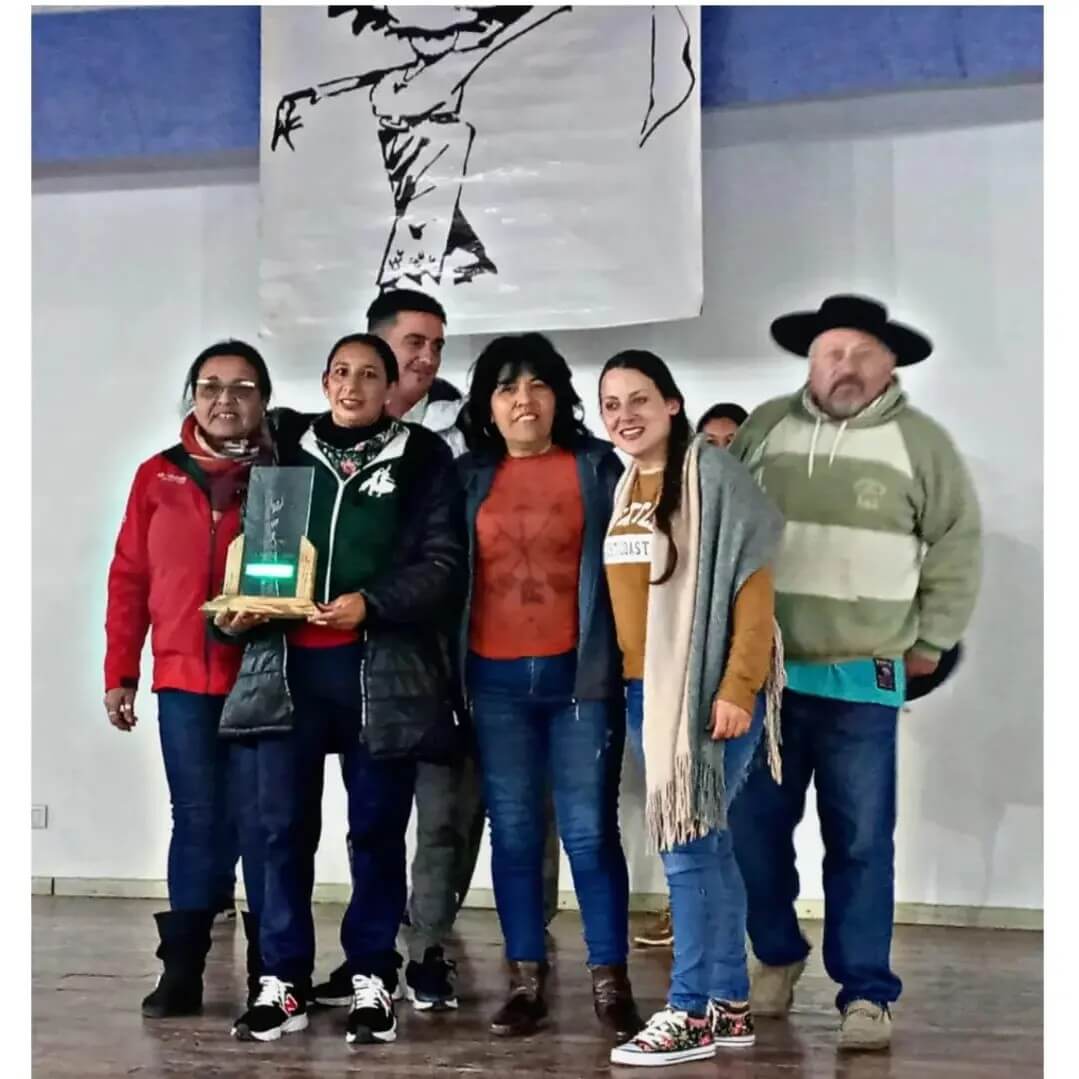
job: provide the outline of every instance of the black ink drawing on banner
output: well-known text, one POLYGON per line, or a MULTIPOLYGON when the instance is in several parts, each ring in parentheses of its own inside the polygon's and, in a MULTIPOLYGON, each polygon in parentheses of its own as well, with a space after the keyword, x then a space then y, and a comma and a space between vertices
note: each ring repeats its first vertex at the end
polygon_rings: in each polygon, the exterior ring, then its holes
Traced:
MULTIPOLYGON (((692 37, 690 28, 679 6, 659 8, 652 7, 649 103, 641 129, 639 147, 643 147, 654 132, 683 106, 696 87, 696 77, 692 61, 692 37), (688 79, 684 92, 673 104, 664 109, 664 103, 656 99, 657 67, 664 68, 673 52, 677 57, 688 79), (680 38, 681 50, 676 49, 680 38)), ((665 86, 676 84, 676 80, 663 78, 661 83, 665 86)))
MULTIPOLYGON (((366 89, 376 121, 382 158, 393 196, 395 214, 377 276, 380 291, 401 287, 404 279, 422 286, 424 274, 439 286, 445 277, 456 286, 498 270, 461 206, 462 187, 477 129, 460 116, 465 85, 493 54, 572 9, 569 5, 544 9, 528 6, 454 7, 329 6, 330 19, 352 13, 352 35, 379 34, 410 46, 411 58, 351 76, 333 79, 284 95, 277 106, 270 150, 276 151, 282 143, 295 150, 292 134, 303 127, 300 106, 366 89), (430 171, 436 165, 455 179, 448 183, 436 180, 430 171)), ((655 130, 687 101, 696 85, 689 26, 678 7, 652 7, 649 101, 639 143, 642 148, 655 130), (684 90, 668 108, 656 99, 657 85, 668 86, 673 80, 656 76, 673 51, 683 69, 684 90)))

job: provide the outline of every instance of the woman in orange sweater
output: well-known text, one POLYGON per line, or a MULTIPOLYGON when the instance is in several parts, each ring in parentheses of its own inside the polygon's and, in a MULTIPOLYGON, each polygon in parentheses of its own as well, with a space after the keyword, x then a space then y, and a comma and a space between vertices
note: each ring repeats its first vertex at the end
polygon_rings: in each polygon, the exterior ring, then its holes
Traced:
POLYGON ((582 915, 597 1016, 617 1041, 633 1035, 640 1025, 626 970, 628 943, 628 876, 618 828, 617 797, 624 737, 620 664, 602 558, 604 536, 621 467, 610 444, 591 438, 581 419, 583 411, 566 363, 544 336, 533 334, 495 339, 482 353, 474 367, 467 410, 473 450, 457 462, 465 489, 471 571, 468 604, 458 647, 466 698, 471 704, 485 798, 491 820, 493 885, 511 973, 509 999, 492 1020, 492 1032, 502 1036, 531 1034, 546 1020, 546 958, 542 883, 546 790, 552 787, 559 832, 569 859, 582 915))

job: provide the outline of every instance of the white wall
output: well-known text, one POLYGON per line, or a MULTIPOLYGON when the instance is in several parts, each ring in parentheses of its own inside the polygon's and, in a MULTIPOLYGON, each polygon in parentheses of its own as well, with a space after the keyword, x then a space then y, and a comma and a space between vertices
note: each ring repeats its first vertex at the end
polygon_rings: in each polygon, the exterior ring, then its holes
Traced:
MULTIPOLYGON (((983 906, 1042 906, 1042 251, 1040 86, 915 94, 707 113, 704 125, 706 305, 700 320, 554 336, 574 366, 593 421, 597 365, 629 344, 652 348, 674 363, 693 414, 720 398, 751 405, 799 384, 804 368, 769 344, 770 318, 840 289, 876 293, 935 339, 935 357, 905 378, 915 402, 947 425, 968 457, 985 507, 986 581, 969 640, 969 660, 954 682, 902 718, 898 893, 900 901, 983 906)), ((181 375, 198 348, 223 334, 254 338, 257 331, 257 177, 253 166, 155 175, 38 178, 34 193, 33 801, 50 805, 49 830, 34 833, 34 875, 155 879, 163 877, 170 815, 150 696, 139 699, 143 723, 126 737, 107 727, 99 701, 105 571, 128 483, 138 461, 175 439, 181 375)), ((635 891, 662 891, 662 874, 640 841, 640 775, 631 764, 624 780, 626 839, 635 891)), ((285 355, 273 341, 265 347, 284 403, 315 404, 321 355, 285 355)), ((345 882, 343 791, 331 767, 318 878, 345 882)), ((804 897, 820 897, 820 843, 811 820, 798 835, 804 897)), ((481 341, 457 338, 448 346, 444 372, 459 384, 481 341)), ((475 885, 491 886, 485 851, 475 885)))

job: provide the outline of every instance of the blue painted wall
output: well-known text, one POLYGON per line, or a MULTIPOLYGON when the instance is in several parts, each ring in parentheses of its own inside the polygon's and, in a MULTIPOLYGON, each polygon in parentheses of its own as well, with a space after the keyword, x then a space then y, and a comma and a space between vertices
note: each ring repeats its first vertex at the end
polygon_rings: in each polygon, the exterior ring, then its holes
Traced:
POLYGON ((1013 79, 1042 78, 1042 7, 702 7, 702 102, 704 107, 789 101, 830 95, 903 90, 939 83, 985 83, 1013 79))
MULTIPOLYGON (((260 13, 259 7, 139 8, 32 16, 32 159, 37 165, 147 156, 193 155, 252 149, 258 144, 260 13)), ((839 94, 892 91, 942 83, 982 83, 1042 77, 1042 9, 1038 7, 707 7, 702 8, 702 100, 705 107, 770 103, 839 94)))

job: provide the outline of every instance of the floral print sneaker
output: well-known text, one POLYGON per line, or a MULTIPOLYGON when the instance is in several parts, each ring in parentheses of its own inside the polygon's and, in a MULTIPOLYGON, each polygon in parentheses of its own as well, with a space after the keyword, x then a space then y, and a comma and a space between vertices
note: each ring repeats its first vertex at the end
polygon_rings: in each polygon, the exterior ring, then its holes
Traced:
POLYGON ((714 1057, 716 1049, 711 1016, 696 1018, 668 1006, 650 1018, 644 1029, 627 1042, 613 1049, 610 1056, 611 1063, 632 1066, 657 1066, 670 1065, 714 1057))
POLYGON ((722 1000, 709 1001, 708 1016, 711 1021, 714 1039, 717 1047, 749 1047, 755 1043, 755 1030, 752 1014, 747 1003, 737 1004, 722 1000))

